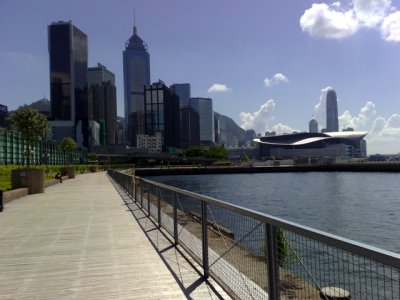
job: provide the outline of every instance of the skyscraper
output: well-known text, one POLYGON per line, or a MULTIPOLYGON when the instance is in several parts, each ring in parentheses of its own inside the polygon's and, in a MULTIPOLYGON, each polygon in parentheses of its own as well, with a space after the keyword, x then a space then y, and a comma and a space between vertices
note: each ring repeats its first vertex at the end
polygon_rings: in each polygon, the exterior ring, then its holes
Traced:
POLYGON ((189 83, 184 83, 180 84, 174 84, 170 86, 171 90, 179 97, 179 101, 180 109, 189 105, 189 100, 191 96, 191 88, 189 83))
POLYGON ((123 52, 123 59, 125 106, 125 120, 127 132, 128 143, 136 146, 136 135, 144 133, 144 86, 150 84, 150 57, 147 49, 147 45, 137 34, 137 29, 135 25, 133 28, 133 34, 125 44, 125 49, 123 52))
POLYGON ((105 145, 116 144, 117 117, 116 98, 115 75, 104 66, 102 64, 98 63, 97 67, 89 68, 88 70, 89 100, 89 104, 92 108, 93 114, 91 118, 100 124, 100 144, 105 145))
POLYGON ((71 21, 67 22, 60 21, 54 22, 48 26, 48 41, 50 76, 50 95, 52 114, 53 135, 55 139, 61 139, 65 137, 72 137, 80 144, 87 147, 89 143, 89 112, 87 92, 87 69, 88 53, 87 36, 83 32, 73 25, 71 21))
POLYGON ((214 115, 213 110, 212 99, 208 98, 190 98, 190 105, 199 115, 200 140, 200 143, 206 145, 212 144, 215 142, 214 123, 214 115))
POLYGON ((315 118, 314 118, 310 120, 309 125, 309 132, 312 133, 317 133, 318 131, 318 123, 315 118))
POLYGON ((326 100, 326 126, 327 124, 326 131, 329 132, 336 132, 339 130, 338 121, 338 112, 337 99, 336 92, 332 89, 330 88, 327 93, 326 100))
POLYGON ((160 81, 151 85, 145 86, 145 134, 153 136, 158 132, 162 133, 163 147, 180 147, 180 128, 179 105, 179 97, 175 94, 160 80, 160 81))

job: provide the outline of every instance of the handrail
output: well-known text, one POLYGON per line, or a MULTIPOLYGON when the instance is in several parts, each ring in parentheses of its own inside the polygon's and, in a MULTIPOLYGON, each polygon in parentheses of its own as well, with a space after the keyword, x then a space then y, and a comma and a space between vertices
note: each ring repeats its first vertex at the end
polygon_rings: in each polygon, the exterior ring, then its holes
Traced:
POLYGON ((400 254, 388 251, 302 225, 237 205, 151 180, 113 170, 108 170, 109 175, 130 195, 148 217, 153 217, 159 228, 164 228, 173 238, 174 244, 182 246, 203 268, 205 278, 212 276, 229 294, 241 299, 279 299, 290 295, 297 299, 310 298, 334 299, 325 293, 331 286, 347 293, 340 299, 349 299, 350 295, 356 298, 360 297, 392 299, 400 299, 400 254), (222 229, 227 230, 233 234, 225 234, 222 229))
POLYGON ((136 177, 147 183, 182 194, 211 204, 217 205, 230 210, 258 220, 265 223, 278 227, 280 227, 293 232, 308 237, 337 248, 365 257, 372 259, 379 263, 400 269, 400 254, 385 250, 359 242, 332 234, 293 222, 289 221, 237 205, 229 203, 207 196, 192 192, 179 188, 167 185, 162 183, 139 177, 136 177))

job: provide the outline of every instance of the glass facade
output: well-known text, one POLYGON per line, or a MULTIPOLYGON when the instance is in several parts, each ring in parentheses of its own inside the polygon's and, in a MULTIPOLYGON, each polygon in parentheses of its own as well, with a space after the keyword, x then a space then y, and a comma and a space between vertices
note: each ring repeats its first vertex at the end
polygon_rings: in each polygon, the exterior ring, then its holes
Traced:
POLYGON ((125 122, 127 122, 127 134, 128 142, 133 145, 136 145, 136 138, 137 134, 144 134, 144 125, 143 121, 144 117, 145 104, 144 86, 150 84, 150 57, 147 49, 147 45, 137 34, 136 26, 134 27, 133 34, 130 39, 126 42, 123 54, 124 89, 125 118, 125 122))
POLYGON ((144 120, 145 124, 145 134, 153 136, 159 131, 162 135, 164 147, 179 147, 180 143, 179 102, 179 98, 167 87, 162 83, 154 83, 156 84, 145 86, 145 116, 144 120))
POLYGON ((215 142, 214 121, 214 115, 213 110, 212 99, 208 98, 190 98, 190 107, 194 109, 199 115, 200 142, 203 144, 211 144, 215 142))
POLYGON ((52 114, 51 118, 55 121, 71 121, 72 126, 76 127, 80 123, 81 132, 77 132, 73 138, 78 141, 77 137, 82 136, 82 146, 88 146, 89 138, 89 114, 87 76, 87 69, 88 53, 87 36, 70 22, 55 22, 48 26, 48 40, 50 71, 50 90, 52 114))
POLYGON ((329 89, 327 93, 326 100, 326 122, 327 127, 326 128, 328 132, 335 132, 339 131, 338 120, 338 113, 337 98, 336 93, 333 89, 329 89))
POLYGON ((71 45, 70 32, 71 28, 69 24, 64 26, 60 25, 55 26, 53 25, 49 26, 49 47, 50 69, 50 80, 51 84, 50 91, 51 95, 52 117, 55 120, 72 120, 72 106, 71 83, 72 79, 71 68, 71 52, 70 54, 71 45))

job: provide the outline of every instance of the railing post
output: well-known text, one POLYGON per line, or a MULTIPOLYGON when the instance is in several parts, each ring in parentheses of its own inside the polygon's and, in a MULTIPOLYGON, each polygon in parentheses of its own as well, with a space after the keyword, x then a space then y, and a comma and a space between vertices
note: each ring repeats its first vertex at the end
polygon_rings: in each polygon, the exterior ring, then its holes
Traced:
POLYGON ((148 217, 150 217, 150 185, 148 182, 147 186, 147 190, 148 188, 147 192, 148 198, 147 196, 148 200, 147 198, 148 204, 147 202, 148 206, 148 217))
POLYGON ((132 192, 131 196, 133 199, 134 197, 136 202, 136 185, 135 175, 132 176, 131 184, 132 188, 132 192))
POLYGON ((143 206, 143 183, 142 179, 139 180, 140 184, 140 204, 142 208, 143 206))
POLYGON ((159 187, 157 187, 157 206, 158 222, 158 228, 161 228, 161 200, 160 193, 161 195, 159 187))
POLYGON ((203 258, 202 260, 203 264, 204 278, 208 278, 209 276, 209 272, 208 241, 208 230, 207 225, 208 221, 207 216, 207 204, 205 201, 201 201, 201 216, 202 236, 202 252, 203 258))
POLYGON ((136 178, 134 176, 134 186, 135 184, 134 193, 134 200, 137 204, 137 196, 138 186, 136 178))
POLYGON ((4 208, 3 201, 3 191, 0 187, 0 212, 2 212, 4 208))
POLYGON ((268 282, 269 299, 280 300, 279 285, 279 265, 277 253, 277 228, 274 226, 265 223, 265 237, 267 253, 268 282))
POLYGON ((174 192, 172 192, 172 197, 173 209, 173 213, 174 231, 174 244, 177 245, 178 245, 178 221, 177 208, 177 204, 176 193, 174 192))

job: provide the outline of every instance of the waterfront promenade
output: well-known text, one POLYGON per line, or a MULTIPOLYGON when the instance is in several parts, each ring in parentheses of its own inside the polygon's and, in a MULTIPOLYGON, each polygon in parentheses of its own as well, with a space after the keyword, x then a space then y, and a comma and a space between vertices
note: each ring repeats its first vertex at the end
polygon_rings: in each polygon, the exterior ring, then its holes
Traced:
POLYGON ((105 172, 81 175, 46 189, 45 193, 27 196, 8 203, 0 214, 0 299, 225 299, 230 298, 211 280, 205 283, 200 273, 201 268, 184 256, 178 248, 172 247, 167 238, 154 225, 122 191, 115 187, 105 172))

